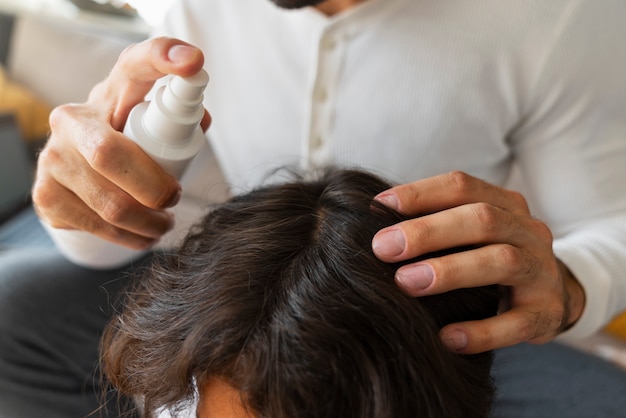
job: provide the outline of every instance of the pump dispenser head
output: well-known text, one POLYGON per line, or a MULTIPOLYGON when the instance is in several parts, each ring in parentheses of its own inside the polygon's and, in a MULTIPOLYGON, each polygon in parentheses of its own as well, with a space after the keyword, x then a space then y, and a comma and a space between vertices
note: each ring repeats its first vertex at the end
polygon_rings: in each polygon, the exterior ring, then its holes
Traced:
POLYGON ((203 92, 208 84, 209 78, 206 71, 203 70, 195 75, 188 77, 182 77, 174 76, 169 81, 169 87, 168 91, 171 93, 181 101, 193 102, 197 100, 202 100, 203 92))
POLYGON ((202 107, 203 93, 209 80, 209 75, 202 69, 199 73, 189 77, 172 76, 168 79, 167 83, 156 91, 154 99, 150 103, 143 118, 143 130, 154 140, 165 146, 177 147, 186 146, 204 115, 204 108, 202 107))

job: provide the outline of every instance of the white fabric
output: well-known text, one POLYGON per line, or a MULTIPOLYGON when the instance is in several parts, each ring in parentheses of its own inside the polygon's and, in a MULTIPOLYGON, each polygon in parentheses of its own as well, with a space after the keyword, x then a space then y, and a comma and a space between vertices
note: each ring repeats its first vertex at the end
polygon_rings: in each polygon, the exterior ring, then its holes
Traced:
POLYGON ((556 238, 554 252, 567 263, 587 291, 587 304, 582 320, 563 337, 582 337, 595 331, 626 306, 626 68, 626 3, 622 0, 530 0, 510 3, 499 0, 451 1, 369 0, 343 14, 328 18, 313 9, 283 11, 267 0, 180 0, 176 4, 159 33, 180 38, 199 46, 206 55, 206 68, 211 77, 205 103, 215 120, 207 135, 219 163, 199 160, 184 182, 186 197, 198 209, 187 213, 187 221, 173 233, 180 239, 187 224, 202 212, 203 200, 227 182, 237 194, 263 182, 269 171, 288 164, 357 166, 369 169, 397 182, 407 182, 453 170, 462 170, 496 184, 505 185, 514 163, 518 165, 533 215, 549 224, 556 238))

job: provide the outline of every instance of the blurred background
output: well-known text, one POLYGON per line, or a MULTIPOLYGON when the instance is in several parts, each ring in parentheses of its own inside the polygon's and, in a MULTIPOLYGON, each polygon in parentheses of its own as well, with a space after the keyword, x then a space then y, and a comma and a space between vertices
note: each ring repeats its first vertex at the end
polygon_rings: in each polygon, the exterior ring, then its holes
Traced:
POLYGON ((158 24, 173 0, 136 0, 132 4, 127 2, 98 0, 0 0, 0 113, 10 113, 14 115, 30 148, 36 149, 48 132, 47 119, 50 108, 63 103, 84 101, 91 87, 107 75, 120 52, 130 44, 147 38, 152 27, 158 24))

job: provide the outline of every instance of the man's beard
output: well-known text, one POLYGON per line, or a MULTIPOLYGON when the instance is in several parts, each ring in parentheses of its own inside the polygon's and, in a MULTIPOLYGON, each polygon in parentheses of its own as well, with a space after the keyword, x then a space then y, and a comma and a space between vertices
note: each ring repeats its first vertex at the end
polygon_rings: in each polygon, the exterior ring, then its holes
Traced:
POLYGON ((325 0, 271 0, 275 5, 281 8, 290 9, 296 9, 316 5, 323 2, 325 0))

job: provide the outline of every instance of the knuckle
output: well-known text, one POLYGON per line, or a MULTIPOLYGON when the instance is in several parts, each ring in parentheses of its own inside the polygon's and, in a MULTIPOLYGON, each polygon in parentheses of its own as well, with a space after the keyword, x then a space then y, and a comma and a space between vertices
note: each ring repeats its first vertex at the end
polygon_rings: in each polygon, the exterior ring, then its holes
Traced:
POLYGON ((562 309, 555 306, 541 311, 530 312, 530 319, 523 324, 520 330, 520 334, 523 338, 526 341, 534 343, 544 343, 552 340, 560 328, 562 323, 563 313, 562 309))
POLYGON ((91 145, 85 153, 85 157, 92 168, 101 173, 109 171, 112 167, 116 167, 121 154, 121 148, 118 140, 108 135, 91 138, 92 140, 91 145))
POLYGON ((54 193, 49 186, 49 182, 41 179, 34 182, 32 193, 32 197, 33 203, 39 212, 40 210, 42 214, 49 212, 51 208, 55 207, 58 201, 57 193, 54 193))
POLYGON ((499 251, 504 263, 508 268, 509 274, 516 278, 523 278, 532 279, 538 275, 539 265, 536 259, 531 254, 524 250, 509 244, 503 244, 499 251))
POLYGON ((527 256, 519 248, 509 244, 503 244, 497 247, 497 256, 500 261, 508 270, 509 274, 516 276, 524 276, 529 274, 532 268, 527 256))
POLYGON ((499 230, 502 222, 501 212, 503 212, 494 206, 484 202, 479 202, 472 205, 473 214, 480 225, 481 225, 485 235, 483 238, 487 239, 493 235, 493 233, 499 230))
POLYGON ((153 196, 152 201, 152 205, 149 206, 160 209, 169 207, 176 199, 180 191, 178 186, 175 182, 174 184, 157 188, 157 193, 153 196))
POLYGON ((549 227, 543 222, 536 219, 533 219, 530 226, 536 235, 543 241, 548 242, 551 244, 553 240, 553 235, 549 227))
POLYGON ((37 174, 39 178, 44 168, 59 162, 61 160, 61 156, 59 152, 58 153, 49 141, 48 143, 40 152, 37 158, 37 174))
POLYGON ((33 185, 32 196, 33 207, 38 217, 45 221, 49 225, 54 228, 66 228, 72 224, 72 219, 67 219, 66 212, 63 208, 65 203, 63 199, 58 196, 57 189, 58 185, 54 183, 54 179, 37 179, 33 185))
POLYGON ((76 105, 69 103, 67 104, 63 104, 53 108, 48 117, 49 125, 52 131, 64 121, 69 118, 73 118, 76 113, 76 105))
POLYGON ((110 224, 116 225, 124 222, 127 218, 132 206, 125 197, 121 196, 121 193, 115 193, 108 195, 107 199, 105 199, 100 211, 100 215, 104 221, 110 224))
POLYGON ((476 185, 475 179, 467 173, 460 171, 451 171, 447 176, 454 189, 456 193, 462 196, 468 195, 475 189, 476 185))
POLYGON ((509 197, 510 199, 515 205, 516 206, 521 208, 528 212, 529 210, 527 201, 523 194, 519 192, 513 190, 509 190, 509 197))
POLYGON ((520 341, 528 341, 535 338, 538 334, 537 329, 537 319, 538 313, 532 313, 531 319, 524 319, 518 324, 517 329, 517 335, 520 341))
POLYGON ((497 252, 496 256, 504 265, 509 266, 517 266, 522 263, 522 258, 519 249, 509 244, 502 244, 496 248, 497 252))
POLYGON ((393 190, 395 195, 398 199, 398 205, 396 209, 397 210, 402 213, 409 213, 408 207, 415 206, 421 199, 421 193, 415 185, 415 183, 408 183, 410 184, 398 185, 390 190, 393 190))
POLYGON ((52 109, 49 115, 49 120, 52 126, 57 121, 64 118, 66 115, 71 114, 73 109, 74 105, 70 103, 66 103, 57 106, 52 109))
POLYGON ((433 227, 426 221, 422 218, 416 218, 406 223, 408 231, 405 236, 411 237, 412 241, 417 245, 421 243, 425 243, 430 242, 434 234, 433 227))
POLYGON ((479 202, 473 204, 474 213, 480 221, 487 225, 495 224, 499 219, 499 210, 494 206, 488 203, 484 202, 479 202))

